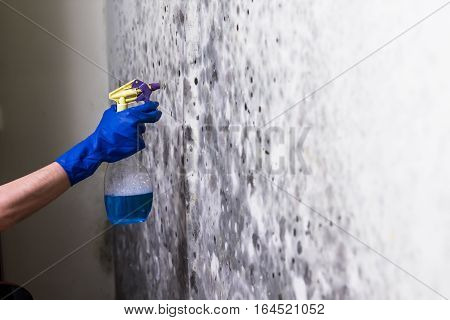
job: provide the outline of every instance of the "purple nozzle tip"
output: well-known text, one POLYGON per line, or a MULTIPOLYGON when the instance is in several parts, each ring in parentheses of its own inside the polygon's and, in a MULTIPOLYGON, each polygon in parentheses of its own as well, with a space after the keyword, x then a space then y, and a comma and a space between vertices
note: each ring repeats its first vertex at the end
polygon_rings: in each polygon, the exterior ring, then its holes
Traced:
POLYGON ((150 86, 152 91, 159 90, 160 88, 160 83, 151 83, 150 86))

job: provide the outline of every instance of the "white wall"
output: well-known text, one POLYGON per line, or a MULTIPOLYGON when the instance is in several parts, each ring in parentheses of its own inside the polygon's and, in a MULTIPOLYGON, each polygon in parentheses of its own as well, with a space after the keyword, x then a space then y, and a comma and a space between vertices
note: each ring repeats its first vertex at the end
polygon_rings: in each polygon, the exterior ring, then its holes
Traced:
MULTIPOLYGON (((0 60, 0 155, 0 182, 3 183, 26 174, 53 161, 56 157, 86 136, 93 130, 108 103, 107 98, 108 89, 107 74, 4 5, 0 3, 0 37, 1 41, 0 60)), ((22 284, 47 267, 91 238, 107 226, 102 200, 103 172, 98 172, 92 178, 77 185, 56 201, 27 220, 1 235, 6 280, 22 284)), ((38 2, 9 0, 9 4, 34 21, 101 66, 106 66, 104 11, 104 1, 69 1, 47 0, 38 2)), ((27 287, 36 298, 69 298, 114 298, 113 269, 106 237, 101 237, 33 281, 27 287)))

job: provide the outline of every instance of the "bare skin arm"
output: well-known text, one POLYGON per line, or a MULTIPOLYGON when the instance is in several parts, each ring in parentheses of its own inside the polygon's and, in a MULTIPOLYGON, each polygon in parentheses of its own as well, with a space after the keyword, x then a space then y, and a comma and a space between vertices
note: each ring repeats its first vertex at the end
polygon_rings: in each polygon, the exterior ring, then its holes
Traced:
POLYGON ((54 162, 47 166, 21 178, 0 186, 0 231, 4 230, 12 226, 18 222, 26 218, 49 203, 70 188, 70 181, 65 171, 58 163, 54 162))

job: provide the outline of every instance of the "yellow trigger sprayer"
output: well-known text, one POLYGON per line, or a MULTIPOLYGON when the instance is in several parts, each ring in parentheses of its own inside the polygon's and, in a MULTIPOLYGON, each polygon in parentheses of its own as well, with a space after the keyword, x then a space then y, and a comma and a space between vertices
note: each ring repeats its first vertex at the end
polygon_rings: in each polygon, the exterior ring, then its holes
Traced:
MULTIPOLYGON (((113 163, 110 163, 106 171, 104 185, 104 200, 108 218, 112 224, 131 224, 145 221, 151 212, 153 199, 153 189, 147 168, 142 163, 143 153, 137 153, 129 157, 113 163)), ((117 113, 127 109, 131 103, 143 101, 144 102, 149 101, 152 92, 160 89, 160 83, 155 83, 147 84, 140 80, 135 79, 109 93, 109 98, 117 103, 117 113)), ((143 141, 141 134, 146 130, 141 123, 136 140, 136 148, 142 149, 138 144, 143 141)), ((144 154, 148 157, 148 153, 144 154)))
POLYGON ((159 83, 153 83, 147 84, 140 80, 135 79, 116 89, 109 93, 109 99, 115 101, 117 105, 117 112, 122 111, 128 108, 128 104, 135 102, 143 101, 145 102, 149 101, 151 93, 161 88, 159 83))

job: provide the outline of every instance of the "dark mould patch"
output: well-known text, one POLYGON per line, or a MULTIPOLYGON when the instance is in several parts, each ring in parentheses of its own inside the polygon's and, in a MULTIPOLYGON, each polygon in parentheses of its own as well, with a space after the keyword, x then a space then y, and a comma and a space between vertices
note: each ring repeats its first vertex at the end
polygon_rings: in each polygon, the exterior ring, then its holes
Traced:
POLYGON ((254 178, 253 173, 249 173, 247 177, 247 184, 251 186, 253 190, 254 186, 254 178))
POLYGON ((259 246, 258 242, 259 238, 258 234, 254 233, 252 235, 252 239, 253 245, 256 249, 259 246))
POLYGON ((303 249, 302 250, 302 245, 300 241, 298 241, 297 244, 297 253, 300 255, 301 254, 303 249))
POLYGON ((185 137, 186 141, 191 142, 193 142, 193 134, 192 127, 188 125, 185 128, 185 137))
POLYGON ((279 232, 280 239, 283 243, 285 241, 286 225, 286 221, 285 217, 283 217, 280 219, 279 226, 280 227, 279 232))
POLYGON ((199 233, 199 229, 196 227, 194 227, 192 235, 193 235, 195 241, 199 240, 198 239, 199 233))
POLYGON ((305 262, 304 267, 303 278, 306 285, 311 285, 312 281, 312 272, 308 264, 306 263, 305 262))
POLYGON ((190 279, 190 283, 191 289, 195 291, 196 294, 198 294, 198 289, 196 281, 196 273, 197 272, 193 271, 191 273, 190 279))
POLYGON ((183 81, 183 93, 184 103, 189 103, 192 98, 191 86, 187 78, 184 78, 183 81))
POLYGON ((255 282, 255 277, 254 272, 255 274, 255 268, 254 264, 252 264, 249 266, 250 280, 251 284, 254 285, 256 281, 255 282))
POLYGON ((165 167, 169 166, 168 165, 169 157, 169 150, 170 146, 169 139, 163 139, 163 162, 165 167))
POLYGON ((212 192, 216 191, 217 187, 217 176, 215 174, 211 174, 213 175, 210 175, 210 178, 209 185, 211 189, 211 193, 212 192))
POLYGON ((218 81, 218 72, 216 68, 215 67, 214 65, 212 74, 211 78, 213 83, 214 83, 218 81))
POLYGON ((181 22, 179 23, 183 25, 185 21, 185 16, 182 10, 179 10, 178 13, 178 21, 181 22))

